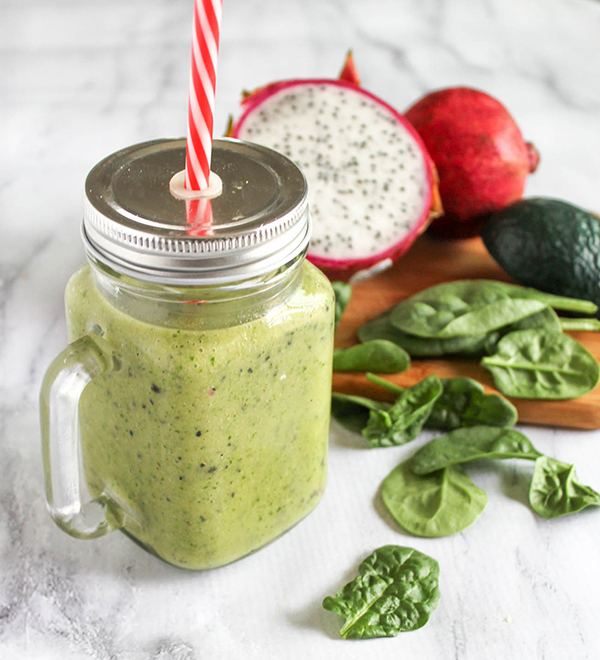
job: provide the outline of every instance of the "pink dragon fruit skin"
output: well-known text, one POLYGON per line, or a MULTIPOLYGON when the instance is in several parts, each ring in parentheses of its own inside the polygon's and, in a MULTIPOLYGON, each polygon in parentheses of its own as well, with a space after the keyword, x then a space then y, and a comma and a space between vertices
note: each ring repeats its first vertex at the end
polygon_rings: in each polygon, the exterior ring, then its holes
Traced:
POLYGON ((346 80, 308 79, 275 82, 258 89, 243 99, 243 114, 233 127, 232 136, 273 148, 288 156, 303 170, 309 185, 309 206, 313 220, 313 233, 307 258, 333 278, 346 279, 352 274, 390 259, 395 260, 402 256, 439 210, 434 166, 418 134, 405 118, 383 100, 346 80))

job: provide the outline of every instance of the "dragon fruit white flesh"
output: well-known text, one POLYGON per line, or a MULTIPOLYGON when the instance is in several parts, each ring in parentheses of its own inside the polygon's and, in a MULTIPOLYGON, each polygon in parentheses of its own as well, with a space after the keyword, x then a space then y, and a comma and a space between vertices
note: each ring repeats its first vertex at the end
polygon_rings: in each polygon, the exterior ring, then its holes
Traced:
POLYGON ((303 170, 309 184, 309 206, 313 222, 313 230, 308 259, 332 276, 343 277, 390 259, 395 260, 404 253, 428 224, 436 199, 435 170, 421 139, 404 117, 379 98, 350 82, 328 79, 278 81, 262 88, 244 98, 244 112, 233 128, 234 137, 271 147, 289 157, 303 170))

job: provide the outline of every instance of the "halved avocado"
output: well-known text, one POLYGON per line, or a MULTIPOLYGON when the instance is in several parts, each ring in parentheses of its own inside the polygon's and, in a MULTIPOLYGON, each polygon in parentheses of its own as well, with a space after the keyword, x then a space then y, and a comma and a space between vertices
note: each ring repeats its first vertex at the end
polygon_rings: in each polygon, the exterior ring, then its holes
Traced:
POLYGON ((588 300, 600 305, 600 218, 584 209, 560 200, 548 198, 532 198, 519 201, 492 215, 483 227, 481 235, 489 252, 502 268, 520 284, 553 294, 588 300))

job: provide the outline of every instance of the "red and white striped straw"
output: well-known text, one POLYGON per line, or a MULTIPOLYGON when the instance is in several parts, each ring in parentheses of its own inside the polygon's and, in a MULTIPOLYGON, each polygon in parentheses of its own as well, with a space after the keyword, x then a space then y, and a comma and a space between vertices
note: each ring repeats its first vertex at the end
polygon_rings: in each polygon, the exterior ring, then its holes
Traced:
POLYGON ((217 60, 218 53, 222 10, 222 0, 195 0, 188 115, 188 130, 187 135, 185 188, 189 190, 205 190, 209 185, 210 164, 211 159, 217 60))
POLYGON ((214 234, 213 226, 212 203, 210 199, 203 198, 195 199, 185 200, 188 225, 187 232, 190 236, 197 236, 199 237, 210 236, 214 234))

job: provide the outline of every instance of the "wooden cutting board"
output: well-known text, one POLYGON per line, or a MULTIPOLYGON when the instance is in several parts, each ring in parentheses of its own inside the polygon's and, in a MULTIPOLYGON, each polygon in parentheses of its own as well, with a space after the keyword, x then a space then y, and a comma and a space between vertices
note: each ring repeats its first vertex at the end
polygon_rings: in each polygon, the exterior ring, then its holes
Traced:
MULTIPOLYGON (((463 279, 491 279, 511 281, 490 256, 479 238, 462 241, 440 241, 425 235, 416 242, 405 256, 390 269, 370 280, 356 285, 350 302, 336 331, 336 347, 346 347, 357 343, 356 331, 366 322, 402 300, 425 288, 442 282, 463 279)), ((580 398, 563 401, 550 401, 510 399, 518 409, 520 422, 571 428, 600 429, 600 385, 590 393, 580 398)), ((384 376, 404 387, 412 385, 428 375, 436 374, 441 377, 467 376, 480 381, 488 392, 496 392, 491 374, 478 364, 478 360, 456 359, 439 359, 414 360, 409 370, 401 374, 384 376)), ((381 388, 368 382, 362 374, 346 374, 334 373, 333 391, 363 395, 372 398, 385 398, 381 388)), ((583 343, 596 358, 600 359, 600 332, 577 332, 570 334, 583 343)))

